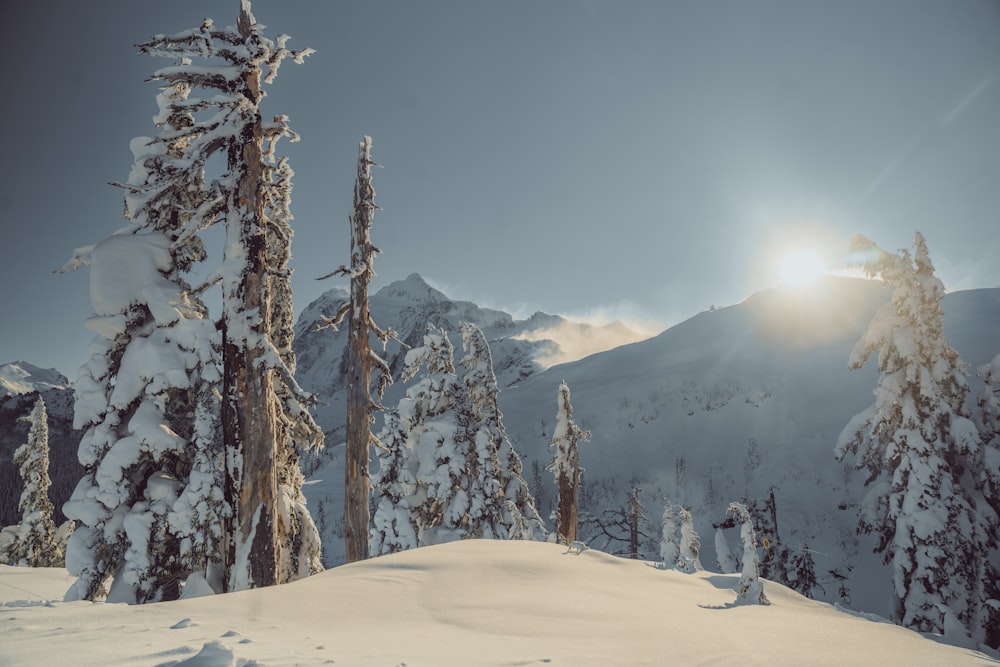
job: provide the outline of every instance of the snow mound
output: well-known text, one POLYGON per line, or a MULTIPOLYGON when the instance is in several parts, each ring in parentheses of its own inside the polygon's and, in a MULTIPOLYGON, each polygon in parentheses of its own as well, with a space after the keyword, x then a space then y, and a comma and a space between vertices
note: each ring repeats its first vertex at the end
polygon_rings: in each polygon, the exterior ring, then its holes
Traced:
POLYGON ((340 567, 289 585, 138 607, 80 602, 11 607, 9 601, 54 580, 65 580, 65 571, 0 568, 0 639, 5 665, 55 663, 70 653, 76 665, 320 665, 463 665, 557 664, 592 665, 730 664, 804 665, 981 665, 993 662, 982 654, 943 645, 903 628, 866 620, 803 597, 784 587, 765 581, 770 606, 734 606, 739 576, 700 572, 689 575, 657 568, 654 563, 616 558, 590 548, 570 556, 564 546, 546 543, 469 540, 413 550, 340 567), (123 641, 107 641, 109 627, 123 641))

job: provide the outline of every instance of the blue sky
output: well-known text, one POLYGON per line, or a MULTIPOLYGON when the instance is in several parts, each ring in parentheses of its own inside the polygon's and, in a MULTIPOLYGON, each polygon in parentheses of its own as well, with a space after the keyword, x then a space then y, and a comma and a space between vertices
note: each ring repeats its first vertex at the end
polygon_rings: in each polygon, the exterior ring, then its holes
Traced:
MULTIPOLYGON (((293 261, 297 309, 337 283, 313 281, 348 259, 348 226, 357 144, 363 134, 373 135, 379 212, 372 236, 381 249, 376 287, 418 271, 450 295, 513 311, 627 319, 664 327, 714 305, 728 305, 776 282, 779 257, 796 244, 814 245, 836 259, 854 233, 863 233, 890 250, 910 245, 914 229, 922 231, 948 290, 1000 285, 1000 3, 962 0, 615 2, 576 0, 293 2, 256 0, 253 11, 271 35, 289 33, 291 46, 317 49, 304 65, 284 64, 263 105, 264 116, 287 114, 303 141, 282 146, 295 168, 293 261)), ((137 55, 132 45, 154 34, 196 27, 206 15, 225 25, 235 23, 237 1, 61 0, 3 4, 0 49, 4 64, 0 148, 5 157, 0 182, 0 363, 20 359, 73 376, 87 356, 88 273, 52 274, 78 246, 98 242, 123 224, 121 193, 106 183, 128 177, 131 138, 154 133, 155 85, 143 80, 166 61, 137 55)))

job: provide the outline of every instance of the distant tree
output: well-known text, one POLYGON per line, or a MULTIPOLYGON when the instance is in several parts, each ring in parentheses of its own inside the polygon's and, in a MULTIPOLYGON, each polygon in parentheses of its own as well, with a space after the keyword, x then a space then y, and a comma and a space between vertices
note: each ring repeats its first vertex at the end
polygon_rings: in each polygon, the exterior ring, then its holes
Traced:
POLYGON ((964 627, 977 642, 983 639, 982 615, 987 555, 995 545, 977 507, 986 508, 980 490, 968 481, 981 450, 980 436, 965 406, 968 387, 959 357, 943 336, 942 283, 934 275, 925 240, 919 232, 915 234, 913 255, 904 249, 894 256, 860 235, 853 241, 853 251, 863 256, 866 273, 881 277, 893 291, 891 299, 876 315, 852 353, 849 366, 856 370, 877 352, 879 375, 875 404, 852 419, 841 434, 835 451, 838 459, 853 458, 856 467, 865 471, 868 491, 861 509, 858 530, 877 534, 876 549, 893 568, 893 621, 921 632, 952 634, 956 625, 964 627))
POLYGON ((18 506, 22 516, 20 524, 10 529, 11 542, 0 547, 0 562, 31 567, 48 567, 63 566, 65 558, 65 544, 72 529, 72 522, 67 522, 57 530, 52 518, 53 508, 48 493, 51 484, 48 471, 49 460, 48 428, 46 407, 43 399, 39 396, 29 416, 19 418, 29 423, 28 440, 14 452, 14 463, 18 465, 23 487, 18 506))
POLYGON ((333 328, 346 317, 349 331, 348 354, 348 384, 345 461, 345 517, 344 521, 346 557, 348 563, 366 559, 370 556, 369 533, 369 497, 372 485, 369 477, 370 447, 380 445, 370 429, 374 420, 373 413, 380 405, 371 397, 371 377, 373 366, 379 373, 378 396, 380 401, 385 387, 391 380, 391 373, 387 363, 370 348, 370 332, 376 334, 384 343, 396 334, 390 330, 383 330, 374 323, 369 311, 368 286, 374 275, 374 259, 380 251, 372 243, 370 235, 374 214, 377 209, 372 181, 371 137, 365 136, 359 147, 357 178, 354 190, 354 209, 351 217, 351 264, 319 279, 343 274, 350 278, 350 297, 335 317, 327 321, 327 325, 333 328))
POLYGON ((729 504, 727 511, 732 514, 741 527, 741 537, 743 545, 742 570, 739 587, 737 594, 737 604, 747 604, 765 605, 770 604, 764 593, 763 588, 759 575, 759 561, 757 551, 758 546, 752 518, 744 505, 736 502, 729 504))
POLYGON ((788 549, 784 546, 778 529, 777 506, 773 487, 771 487, 766 498, 762 501, 758 499, 750 499, 746 504, 748 511, 753 519, 756 534, 763 549, 763 559, 760 564, 761 576, 782 583, 787 583, 787 575, 788 561, 791 556, 788 549))
POLYGON ((567 545, 578 539, 578 502, 579 486, 583 471, 579 463, 579 443, 590 439, 590 433, 579 428, 574 421, 569 388, 565 381, 559 385, 557 397, 557 416, 550 446, 554 449, 553 459, 546 469, 554 474, 558 494, 557 515, 557 533, 559 542, 567 545))
POLYGON ((815 563, 807 544, 803 544, 797 553, 792 557, 788 576, 787 585, 806 597, 813 598, 813 591, 818 588, 822 588, 818 582, 815 570, 815 563))
POLYGON ((642 490, 637 479, 631 479, 628 500, 625 506, 605 509, 599 517, 588 517, 587 525, 595 535, 592 539, 603 539, 604 543, 601 548, 606 550, 613 544, 625 544, 611 552, 618 555, 625 555, 633 559, 645 558, 644 544, 657 541, 652 534, 649 519, 645 512, 640 496, 642 490))
POLYGON ((737 568, 737 564, 733 558, 731 550, 721 527, 716 529, 715 538, 715 544, 717 559, 717 564, 721 573, 728 574, 736 572, 737 568))

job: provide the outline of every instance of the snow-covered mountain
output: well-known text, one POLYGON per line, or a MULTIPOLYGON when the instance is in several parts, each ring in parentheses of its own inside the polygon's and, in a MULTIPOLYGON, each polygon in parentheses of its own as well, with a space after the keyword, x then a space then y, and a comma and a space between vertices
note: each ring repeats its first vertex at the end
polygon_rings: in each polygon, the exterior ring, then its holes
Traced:
POLYGON ((41 392, 53 389, 68 389, 70 384, 67 378, 54 369, 43 369, 22 361, 17 361, 0 365, 0 397, 28 394, 34 392, 41 392))
MULTIPOLYGON (((856 536, 856 503, 861 494, 860 480, 833 457, 836 438, 852 416, 872 403, 876 377, 874 362, 854 373, 846 368, 850 351, 890 292, 879 282, 829 276, 808 290, 777 288, 754 294, 742 303, 700 314, 651 338, 546 369, 522 374, 506 372, 508 349, 492 341, 514 326, 493 311, 484 311, 483 321, 497 323, 489 332, 501 382, 500 402, 509 435, 525 461, 525 475, 535 491, 543 517, 552 509, 555 496, 551 473, 546 472, 559 381, 568 381, 578 425, 593 432, 591 441, 580 448, 585 480, 580 509, 599 518, 604 510, 624 507, 631 483, 638 484, 647 515, 645 553, 655 556, 663 498, 691 509, 702 540, 702 562, 715 569, 714 524, 722 523, 730 500, 756 501, 761 508, 773 489, 778 534, 767 536, 774 548, 811 552, 821 587, 812 592, 816 597, 887 616, 889 574, 872 551, 870 539, 856 536)), ((973 369, 1000 352, 1000 289, 950 293, 944 300, 946 335, 973 369)), ((459 316, 479 315, 469 304, 454 308, 439 292, 425 291, 426 300, 414 298, 412 289, 385 290, 396 296, 391 300, 372 299, 373 315, 391 326, 405 321, 404 335, 416 342, 425 319, 456 329, 459 316)), ((330 487, 343 474, 338 462, 339 447, 333 447, 306 491, 314 512, 322 505, 328 532, 325 536, 328 564, 338 563, 337 529, 342 495, 330 487)), ((344 348, 340 345, 328 352, 316 349, 300 352, 300 378, 332 406, 337 400, 323 392, 341 385, 316 381, 333 375, 344 348), (310 361, 321 358, 329 365, 318 376, 310 361)), ((616 549, 595 522, 581 531, 592 546, 616 549)), ((324 428, 336 433, 344 417, 341 403, 325 415, 324 428)), ((539 349, 524 348, 526 370, 539 349)), ((983 387, 979 378, 971 377, 972 399, 983 387)), ((739 541, 735 530, 725 531, 731 543, 739 541)))
MULTIPOLYGON (((461 322, 472 322, 482 329, 490 343, 497 377, 501 387, 510 386, 541 370, 545 360, 567 354, 570 343, 576 350, 580 341, 586 341, 592 346, 600 346, 603 341, 636 340, 643 337, 618 322, 599 327, 539 312, 520 320, 505 312, 481 307, 471 302, 454 300, 429 285, 419 274, 412 274, 405 279, 388 284, 369 298, 372 316, 380 327, 394 329, 405 346, 420 345, 430 323, 454 333, 453 343, 460 353, 461 343, 457 333, 461 322), (565 349, 559 345, 562 339, 569 341, 565 349)), ((297 379, 304 388, 320 397, 325 404, 318 411, 317 420, 327 433, 330 445, 342 441, 346 382, 346 326, 337 331, 321 327, 323 318, 333 317, 348 298, 346 290, 334 288, 320 296, 303 310, 296 324, 294 348, 298 362, 297 379)), ((389 342, 383 356, 397 376, 406 350, 395 342, 389 342)), ((387 401, 397 400, 401 393, 398 388, 387 395, 387 401)))
POLYGON ((30 412, 39 394, 45 401, 49 419, 50 473, 52 484, 50 495, 56 509, 56 521, 63 521, 61 505, 69 496, 83 472, 77 461, 77 448, 82 434, 72 429, 73 419, 73 391, 69 380, 54 369, 44 369, 21 360, 0 365, 0 527, 18 522, 17 505, 21 484, 17 468, 12 461, 13 453, 27 438, 27 425, 17 420, 30 412))

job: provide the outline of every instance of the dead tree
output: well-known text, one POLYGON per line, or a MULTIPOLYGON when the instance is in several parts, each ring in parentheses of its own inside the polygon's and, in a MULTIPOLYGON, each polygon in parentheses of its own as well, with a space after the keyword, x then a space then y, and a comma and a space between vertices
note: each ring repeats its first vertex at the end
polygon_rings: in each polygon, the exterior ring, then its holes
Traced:
POLYGON ((610 552, 616 555, 625 555, 632 559, 645 558, 646 554, 639 549, 646 542, 655 539, 648 531, 649 521, 639 497, 640 487, 633 484, 630 490, 629 500, 626 507, 606 509, 601 518, 588 516, 585 523, 594 525, 598 532, 593 539, 604 538, 605 542, 602 549, 606 549, 614 542, 627 542, 628 546, 624 552, 620 549, 610 552))
POLYGON ((358 169, 354 192, 354 209, 350 217, 352 250, 350 263, 319 279, 342 275, 350 277, 350 298, 333 318, 324 319, 324 324, 334 329, 346 316, 349 330, 348 355, 348 390, 346 432, 344 530, 347 563, 364 560, 370 557, 369 536, 370 511, 369 500, 371 485, 369 472, 370 446, 379 444, 371 429, 374 411, 381 408, 371 395, 371 377, 373 368, 379 373, 377 395, 381 401, 384 389, 391 381, 391 372, 386 362, 370 348, 370 335, 374 334, 385 344, 390 338, 398 340, 391 329, 383 330, 374 323, 369 312, 368 290, 371 279, 375 276, 373 263, 380 250, 371 242, 370 233, 376 205, 371 176, 371 137, 365 136, 359 147, 358 169))
POLYGON ((573 419, 573 413, 568 385, 563 381, 559 386, 557 399, 558 405, 555 428, 550 446, 554 448, 553 459, 546 469, 554 473, 558 494, 557 517, 557 534, 560 542, 567 545, 578 539, 578 490, 583 470, 579 464, 579 443, 589 439, 590 433, 579 428, 573 419))

